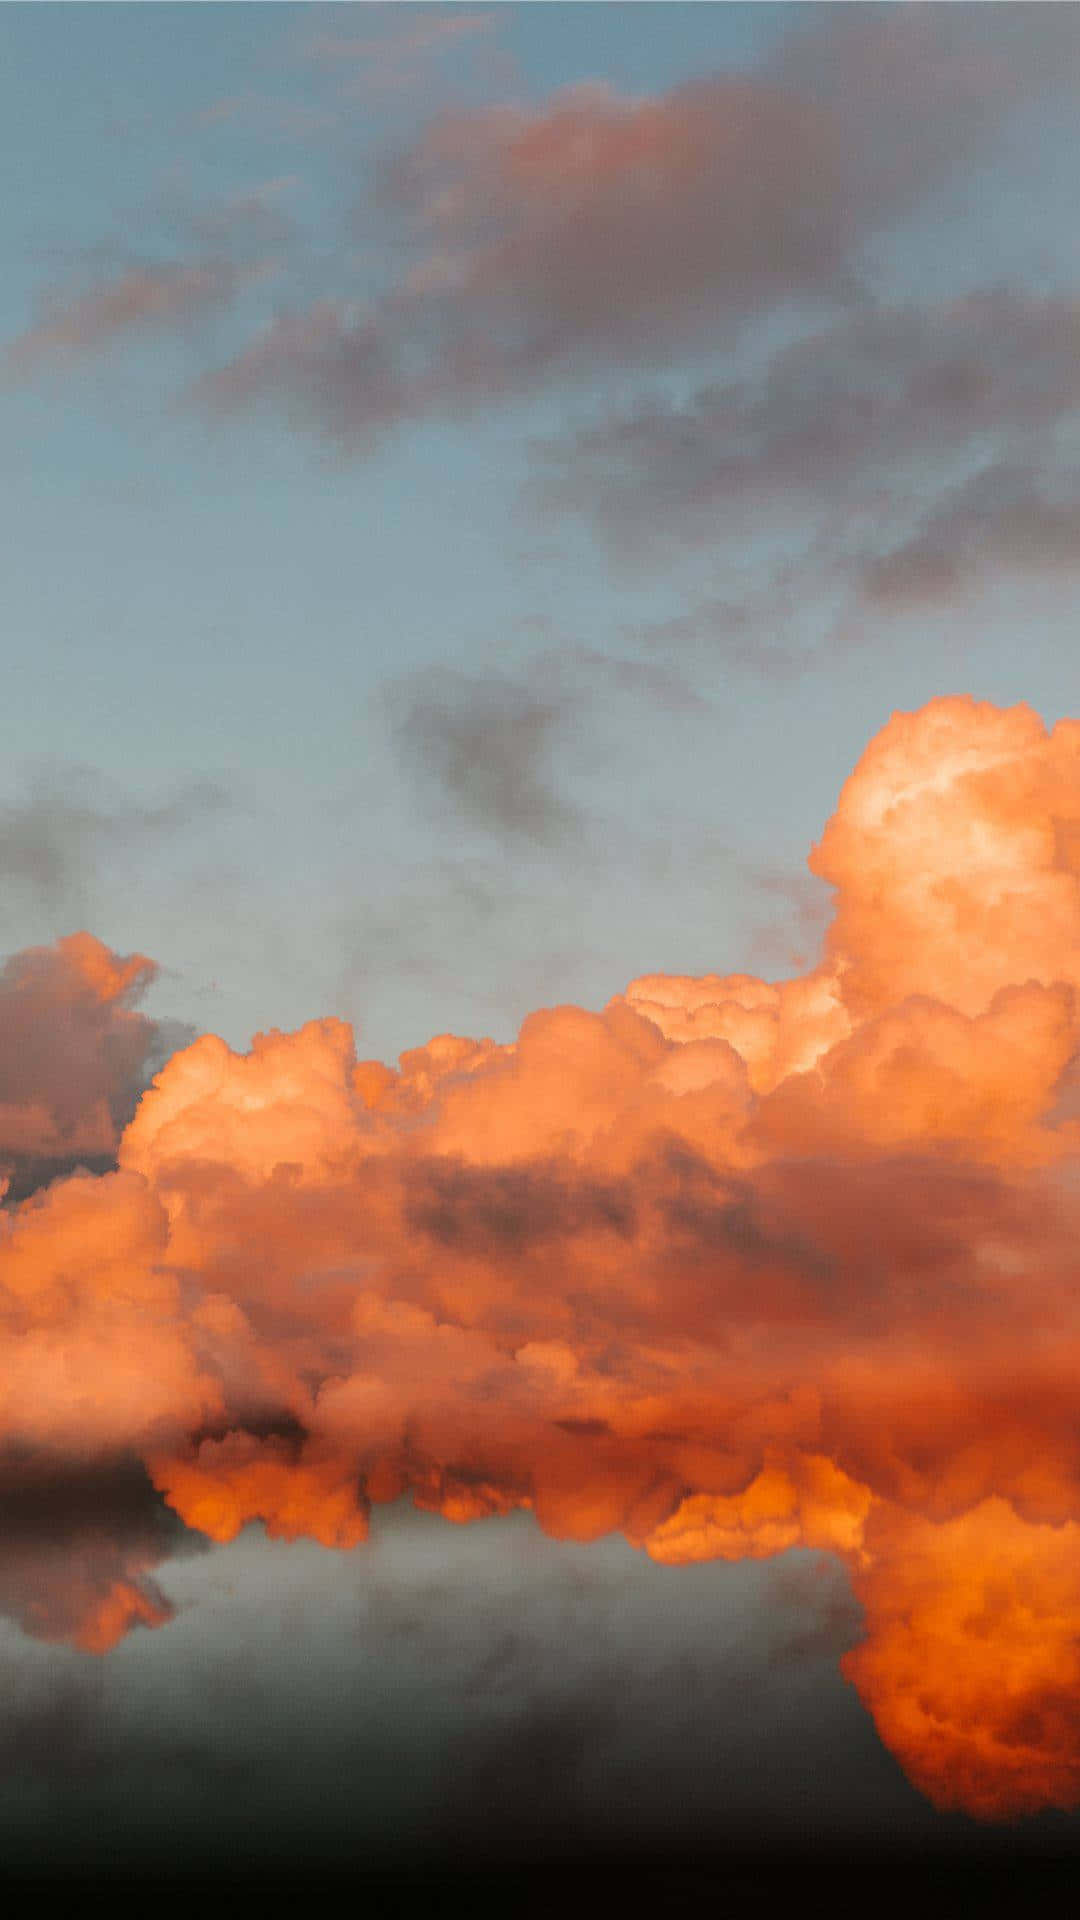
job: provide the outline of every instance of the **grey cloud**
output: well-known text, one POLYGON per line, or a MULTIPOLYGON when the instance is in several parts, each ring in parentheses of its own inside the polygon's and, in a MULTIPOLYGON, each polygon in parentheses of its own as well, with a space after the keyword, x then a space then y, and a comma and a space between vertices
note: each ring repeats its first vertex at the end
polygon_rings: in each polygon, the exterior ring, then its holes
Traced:
POLYGON ((731 524, 760 523, 760 515, 856 507, 869 496, 880 506, 904 484, 909 463, 947 462, 992 436, 1024 437, 1047 432, 1080 403, 1080 303, 1059 297, 1036 298, 994 290, 935 307, 880 307, 849 317, 778 352, 759 373, 702 387, 684 405, 658 399, 542 448, 550 467, 538 495, 552 511, 574 506, 620 546, 661 534, 682 542, 720 541, 731 524))
MULTIPOLYGON (((670 656, 662 672, 675 673, 669 659, 693 660, 706 668, 719 663, 739 673, 781 680, 800 673, 809 662, 806 652, 763 635, 761 620, 754 617, 749 603, 712 596, 666 619, 643 622, 627 630, 627 637, 651 654, 670 656)), ((776 596, 771 596, 769 613, 775 626, 777 615, 776 596)))
MULTIPOLYGON (((543 683, 577 685, 587 693, 645 700, 651 708, 676 713, 704 710, 710 704, 680 667, 659 658, 635 658, 581 646, 563 645, 541 651, 533 659, 529 668, 533 678, 543 683)), ((640 631, 627 630, 627 639, 641 639, 640 631)))
POLYGON ((156 1606, 169 1611, 148 1571, 174 1552, 201 1551, 206 1543, 188 1531, 157 1495, 140 1463, 121 1458, 94 1463, 26 1456, 8 1451, 0 1461, 0 1612, 43 1640, 65 1639, 84 1623, 93 1603, 105 1599, 116 1581, 136 1581, 156 1606))
POLYGON ((977 158, 1005 116, 1024 105, 1070 99, 1080 79, 1080 29, 1071 8, 1017 5, 884 6, 857 2, 800 10, 800 19, 769 62, 776 84, 790 86, 841 117, 859 165, 861 193, 882 206, 906 206, 954 168, 977 158))
POLYGON ((146 1083, 148 1067, 168 1042, 152 1020, 132 1007, 156 975, 153 963, 139 957, 119 964, 127 970, 127 986, 103 996, 92 981, 94 963, 108 958, 104 949, 87 955, 79 939, 47 948, 27 949, 8 958, 0 971, 0 1198, 10 1205, 50 1180, 81 1165, 99 1173, 112 1165, 116 1143, 146 1083))
POLYGON ((224 784, 207 778, 186 783, 160 801, 138 801, 96 770, 58 761, 30 768, 18 797, 0 808, 0 884, 7 893, 58 918, 83 919, 97 865, 106 857, 141 855, 164 840, 211 821, 232 806, 233 800, 224 784))
POLYGON ((633 1234, 635 1222, 633 1199, 626 1187, 613 1181, 606 1184, 578 1177, 573 1169, 554 1162, 549 1167, 477 1169, 461 1161, 443 1158, 418 1161, 410 1171, 406 1189, 404 1213, 409 1226, 455 1252, 479 1256, 529 1253, 560 1238, 591 1231, 606 1231, 627 1239, 633 1234))
POLYGON ((507 842, 549 846, 566 839, 578 822, 578 811, 559 789, 553 766, 554 753, 572 714, 568 696, 558 689, 548 695, 516 680, 496 675, 476 676, 444 668, 432 668, 395 684, 387 693, 394 736, 403 763, 465 822, 488 830, 507 842))
MULTIPOLYGON (((186 1022, 151 1019, 136 1004, 158 974, 155 964, 140 955, 121 961, 85 932, 11 954, 0 967, 0 1185, 7 1206, 80 1166, 101 1174, 114 1164, 116 1143, 150 1077, 195 1033, 186 1022)), ((26 908, 68 928, 84 923, 106 866, 120 868, 129 887, 141 864, 170 842, 213 822, 232 803, 224 787, 210 781, 191 783, 156 801, 140 802, 90 770, 55 764, 33 770, 19 799, 0 810, 0 880, 6 913, 26 908)))
POLYGON ((681 405, 660 397, 544 446, 532 496, 548 514, 582 513, 621 565, 657 564, 688 551, 713 549, 728 564, 725 591, 669 618, 636 628, 637 644, 675 659, 786 678, 867 637, 851 618, 860 608, 894 612, 955 598, 982 579, 1011 573, 1052 580, 1075 572, 1080 544, 1080 475, 1074 460, 1080 417, 1080 301, 1064 296, 1025 296, 1000 287, 934 306, 871 309, 779 350, 757 372, 703 386, 681 405), (739 556, 748 541, 756 555, 757 578, 739 556))
MULTIPOLYGON (((641 100, 599 83, 568 89, 535 109, 512 104, 442 115, 383 170, 376 199, 409 261, 397 279, 360 306, 341 296, 286 312, 236 357, 199 381, 193 397, 211 415, 266 403, 353 451, 407 418, 498 404, 545 381, 614 360, 657 365, 688 344, 728 345, 749 314, 793 302, 849 303, 859 295, 863 244, 967 160, 1015 107, 1064 86, 1080 65, 1080 37, 1074 20, 1025 33, 970 9, 822 9, 753 75, 723 74, 641 100)), ((791 457, 813 459, 814 435, 809 431, 791 457)))
POLYGON ((913 536, 867 564, 862 575, 862 592, 877 608, 901 611, 960 593, 985 576, 1011 572, 1053 577, 1080 573, 1080 476, 1071 475, 1071 489, 1063 498, 1052 493, 1038 472, 1004 466, 987 469, 926 517, 913 536))
MULTIPOLYGON (((546 646, 530 656, 514 673, 495 670, 474 673, 434 666, 393 682, 385 692, 392 733, 402 765, 466 823, 487 829, 510 851, 527 846, 559 848, 575 835, 580 856, 588 857, 592 812, 570 787, 570 773, 596 771, 617 749, 611 724, 617 701, 644 703, 652 712, 678 715, 708 711, 709 703, 679 664, 656 657, 637 657, 571 643, 546 646)), ((461 883, 475 908, 486 910, 483 896, 492 886, 477 888, 463 866, 461 883)), ((505 900, 505 880, 498 880, 495 894, 505 900)), ((608 845, 615 823, 605 824, 608 845)))
MULTIPOLYGON (((5 1659, 5 1694, 21 1740, 0 1738, 0 1763, 7 1767, 0 1823, 6 1861, 123 1866, 234 1876, 289 1866, 304 1880, 341 1866, 387 1911, 429 1911, 452 1890, 479 1894, 481 1910, 550 1911, 553 1897, 596 1906, 641 1889, 643 1868, 663 1869, 646 1882, 660 1911, 711 1903, 735 1859, 754 1860, 747 1904, 761 1903, 763 1865, 787 1845, 808 1856, 833 1850, 841 1873, 864 1853, 984 1845, 965 1820, 933 1812, 904 1780, 835 1664, 862 1625, 841 1566, 799 1551, 773 1562, 659 1567, 615 1537, 585 1546, 545 1539, 527 1514, 461 1529, 402 1504, 375 1510, 370 1545, 343 1559, 265 1539, 256 1528, 225 1549, 162 1562, 158 1576, 176 1612, 163 1641, 140 1635, 90 1678, 76 1654, 24 1644, 5 1659), (501 1861, 527 1871, 512 1887, 448 1879, 450 1868, 501 1861), (425 1890, 404 1873, 421 1865, 440 1878, 425 1890), (719 1883, 694 1877, 711 1855, 725 1876, 719 1883), (544 1876, 545 1860, 574 1861, 573 1875, 544 1876), (54 1747, 71 1730, 71 1765, 54 1747), (394 1876, 385 1883, 356 1877, 380 1868, 394 1876), (583 1880, 576 1868, 592 1863, 604 1870, 583 1880)), ((987 1841, 1000 1860, 1076 1833, 1076 1820, 987 1841)))

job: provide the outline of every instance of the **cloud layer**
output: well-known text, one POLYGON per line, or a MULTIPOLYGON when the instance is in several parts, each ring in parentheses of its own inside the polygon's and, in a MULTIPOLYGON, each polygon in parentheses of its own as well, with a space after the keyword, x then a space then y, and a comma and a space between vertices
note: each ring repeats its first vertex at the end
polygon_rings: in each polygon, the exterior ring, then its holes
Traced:
POLYGON ((863 290, 865 246, 977 157, 1015 109, 1067 87, 1077 68, 1076 34, 1067 20, 1027 37, 1006 17, 971 28, 970 17, 847 8, 821 11, 753 74, 722 73, 681 84, 665 94, 639 97, 601 81, 570 86, 535 104, 506 102, 437 115, 382 169, 375 205, 406 264, 362 302, 342 292, 292 305, 197 387, 200 403, 213 414, 268 404, 353 449, 405 419, 498 403, 548 381, 615 363, 664 365, 685 348, 728 346, 747 318, 793 304, 845 306, 863 290))
MULTIPOLYGON (((1079 1801, 1080 1451, 1076 1433, 1080 922, 1080 725, 952 697, 888 722, 846 783, 810 865, 836 892, 821 962, 805 975, 772 984, 749 976, 638 979, 600 1014, 565 1006, 534 1012, 512 1046, 442 1035, 402 1056, 397 1070, 355 1057, 352 1030, 333 1018, 257 1037, 247 1056, 208 1034, 169 1060, 119 1139, 116 1171, 65 1176, 0 1215, 0 1406, 7 1479, 141 1472, 188 1527, 223 1542, 257 1519, 274 1535, 348 1549, 364 1539, 370 1506, 403 1494, 457 1522, 526 1507, 550 1534, 584 1541, 615 1529, 662 1562, 768 1556, 798 1544, 840 1554, 866 1611, 867 1637, 844 1665, 911 1779, 936 1802, 993 1817, 1079 1801)), ((83 935, 8 963, 4 993, 20 1043, 5 1049, 7 1134, 25 1154, 106 1152, 149 1037, 128 1001, 148 972, 83 935)), ((96 1551, 49 1564, 46 1602, 8 1602, 31 1629, 102 1649, 130 1626, 166 1617, 147 1575, 163 1550, 151 1524, 111 1528, 104 1501, 96 1551)))

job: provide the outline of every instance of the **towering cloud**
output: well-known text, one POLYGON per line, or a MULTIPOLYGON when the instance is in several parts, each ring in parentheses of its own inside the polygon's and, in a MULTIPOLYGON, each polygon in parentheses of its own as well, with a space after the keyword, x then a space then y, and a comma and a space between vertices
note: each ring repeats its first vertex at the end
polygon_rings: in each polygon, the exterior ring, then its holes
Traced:
MULTIPOLYGON (((0 1411, 13 1473, 110 1473, 134 1459, 187 1527, 225 1541, 249 1522, 344 1549, 363 1539, 369 1506, 405 1493, 456 1522, 527 1507, 550 1534, 585 1540, 616 1528, 661 1562, 768 1556, 800 1543, 842 1556, 866 1613, 867 1638, 844 1662, 890 1748, 932 1800, 992 1817, 1080 1801, 1077 1644, 1080 1625, 1080 1444, 1076 1424, 1080 922, 1080 724, 953 697, 889 721, 852 773, 810 863, 836 894, 821 963, 801 978, 645 977, 597 1014, 566 1006, 533 1013, 512 1046, 440 1035, 390 1067, 355 1058, 351 1029, 332 1018, 259 1038, 245 1057, 207 1035, 168 1062, 122 1135, 117 1172, 61 1180, 0 1219, 0 1411)), ((163 1548, 131 1526, 40 1624, 98 1645, 165 1610, 141 1578, 163 1548)), ((116 996, 125 969, 84 936, 64 947, 116 996)))

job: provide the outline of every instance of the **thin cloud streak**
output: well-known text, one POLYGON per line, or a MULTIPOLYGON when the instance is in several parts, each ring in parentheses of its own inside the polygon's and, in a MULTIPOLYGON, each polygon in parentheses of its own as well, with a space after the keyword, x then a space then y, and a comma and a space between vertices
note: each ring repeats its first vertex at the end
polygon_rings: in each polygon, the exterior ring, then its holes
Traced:
POLYGON ((165 262, 136 266, 79 294, 53 293, 43 304, 39 319, 7 345, 3 358, 8 381, 28 380, 47 368, 76 362, 130 336, 182 327, 206 309, 228 306, 235 299, 242 276, 236 267, 219 259, 165 262))

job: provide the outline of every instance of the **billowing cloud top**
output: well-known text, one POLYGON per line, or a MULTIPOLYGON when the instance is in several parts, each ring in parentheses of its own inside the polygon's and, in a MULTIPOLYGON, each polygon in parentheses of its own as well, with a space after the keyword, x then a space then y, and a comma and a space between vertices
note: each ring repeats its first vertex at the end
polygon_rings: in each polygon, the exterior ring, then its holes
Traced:
MULTIPOLYGON (((844 1666, 912 1780, 937 1803, 993 1818, 1080 1799, 1080 1447, 1076 1425, 1080 922, 1080 725, 955 697, 891 718, 847 781, 810 864, 836 893, 821 963, 806 975, 772 984, 746 975, 639 978, 599 1014, 564 1006, 532 1013, 512 1046, 441 1035, 389 1067, 356 1059, 351 1029, 333 1018, 258 1037, 245 1057, 208 1034, 169 1060, 120 1137, 113 1171, 63 1176, 0 1215, 0 1391, 9 1501, 36 1476, 113 1475, 133 1457, 181 1520, 217 1541, 260 1519, 271 1534, 349 1548, 363 1539, 370 1505, 410 1493, 454 1522, 527 1507, 550 1534, 586 1539, 616 1528, 661 1562, 768 1555, 800 1543, 842 1555, 866 1612, 867 1636, 844 1666)), ((26 1051, 0 1054, 10 1149, 106 1146, 104 1060, 131 1043, 122 997, 146 962, 120 963, 85 936, 10 964, 5 992, 25 992, 26 1051), (67 1079, 53 1060, 63 1038, 72 1053, 67 1079), (40 1055, 40 1089, 18 1077, 40 1055)), ((103 1649, 130 1625, 168 1617, 146 1574, 166 1547, 147 1520, 121 1516, 41 1581, 5 1572, 3 1601, 31 1630, 103 1649)))

